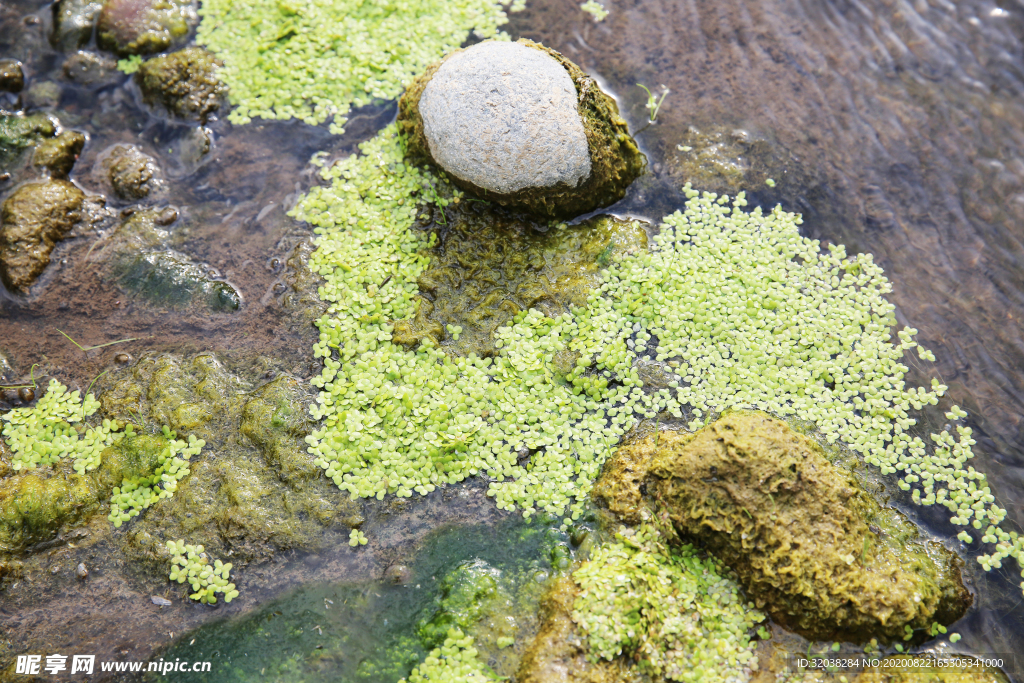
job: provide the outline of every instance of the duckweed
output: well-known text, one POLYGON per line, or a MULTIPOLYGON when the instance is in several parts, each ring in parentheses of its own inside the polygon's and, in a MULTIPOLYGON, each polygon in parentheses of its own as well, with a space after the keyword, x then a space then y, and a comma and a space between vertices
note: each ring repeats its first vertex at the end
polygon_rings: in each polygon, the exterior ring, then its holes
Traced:
MULTIPOLYGON (((136 516, 159 500, 172 497, 179 481, 190 473, 188 460, 194 455, 198 455, 206 442, 190 434, 187 441, 177 439, 177 434, 164 425, 163 432, 165 438, 155 457, 155 469, 148 475, 125 477, 119 487, 114 487, 110 501, 111 511, 108 518, 117 529, 125 522, 136 516)), ((132 434, 129 430, 121 441, 131 440, 132 434)))
MULTIPOLYGON (((322 426, 306 439, 315 461, 337 485, 355 498, 420 495, 482 473, 491 479, 489 492, 500 508, 578 517, 600 468, 620 439, 640 418, 687 420, 690 431, 700 429, 713 414, 732 408, 751 408, 814 423, 827 444, 843 443, 885 474, 901 474, 899 484, 920 505, 946 505, 955 524, 971 524, 996 551, 979 559, 985 568, 999 567, 1005 557, 1024 558, 1024 537, 997 528, 1007 514, 996 505, 984 474, 967 465, 974 442, 967 426, 931 435, 934 448, 910 431, 918 422, 910 413, 938 403, 947 388, 934 378, 929 389, 907 386, 903 354, 916 347, 922 361, 935 357, 916 343, 914 328, 900 329, 893 340, 894 306, 884 298, 892 287, 869 253, 848 257, 842 245, 822 246, 799 235, 800 217, 780 209, 745 211, 745 198, 698 192, 686 185, 687 206, 664 219, 650 250, 615 255, 584 305, 552 318, 536 310, 522 311, 494 332, 495 357, 454 356, 426 333, 414 350, 392 342, 395 325, 416 316, 417 280, 427 267, 435 236, 412 229, 423 204, 442 207, 460 196, 444 179, 404 162, 404 142, 391 125, 353 156, 322 171, 330 186, 313 188, 291 214, 312 224, 318 237, 308 266, 327 280, 317 294, 328 305, 313 352, 326 366, 314 383, 323 390, 311 412, 322 426), (665 381, 646 387, 639 370, 660 370, 665 381), (576 359, 567 369, 556 357, 576 359)), ((949 413, 962 420, 965 412, 955 406, 949 413)))
POLYGON ((599 22, 606 18, 609 14, 609 11, 600 3, 595 0, 588 0, 580 5, 580 9, 585 12, 593 16, 595 22, 599 22))
POLYGON ((734 681, 737 670, 757 668, 750 632, 765 616, 744 603, 739 585, 725 574, 725 568, 713 557, 702 557, 691 544, 670 550, 654 527, 643 523, 637 530, 622 528, 615 540, 598 546, 590 560, 571 575, 581 590, 574 602, 573 619, 587 636, 592 660, 599 658, 610 660, 624 654, 634 658, 642 670, 670 680, 734 681))
POLYGON ((237 124, 248 123, 252 118, 277 119, 297 118, 314 125, 334 116, 331 131, 341 134, 349 109, 396 98, 413 77, 447 52, 461 46, 472 31, 480 38, 507 37, 496 29, 508 20, 501 4, 492 0, 412 0, 396 5, 348 0, 259 0, 241 4, 228 0, 211 0, 202 4, 196 42, 209 46, 225 63, 219 74, 230 88, 230 98, 235 107, 228 119, 237 124))
POLYGON ((362 545, 366 545, 368 542, 366 535, 362 532, 356 529, 352 529, 350 532, 349 543, 350 546, 355 547, 362 545))
MULTIPOLYGON (((487 666, 479 659, 477 650, 473 646, 474 638, 464 635, 459 628, 451 628, 448 633, 443 645, 431 651, 424 661, 415 667, 408 678, 408 683, 482 683, 499 680, 487 666)), ((402 678, 399 683, 406 683, 407 679, 402 678)))
POLYGON ((46 392, 34 406, 18 408, 10 411, 2 416, 4 423, 2 434, 13 453, 11 465, 14 471, 31 470, 39 466, 51 466, 68 457, 74 458, 73 469, 80 474, 94 470, 100 465, 100 453, 113 442, 116 432, 122 427, 116 421, 104 420, 100 426, 87 428, 80 424, 88 417, 94 415, 100 404, 91 393, 82 398, 79 391, 69 392, 68 388, 55 379, 51 379, 46 392))
POLYGON ((240 594, 233 583, 229 582, 232 564, 217 560, 211 565, 202 545, 187 544, 181 539, 177 541, 167 541, 166 548, 172 553, 170 580, 190 584, 194 593, 188 596, 193 600, 212 605, 217 602, 216 593, 222 594, 225 603, 229 603, 240 594))

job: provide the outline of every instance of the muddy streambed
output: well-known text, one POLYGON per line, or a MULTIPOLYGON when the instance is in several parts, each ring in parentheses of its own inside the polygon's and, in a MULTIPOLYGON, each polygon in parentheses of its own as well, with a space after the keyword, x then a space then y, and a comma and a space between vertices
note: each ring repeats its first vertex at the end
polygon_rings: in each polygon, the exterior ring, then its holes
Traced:
MULTIPOLYGON (((682 185, 729 194, 746 191, 750 205, 802 213, 801 235, 873 255, 890 279, 898 323, 920 329, 918 340, 937 356, 933 365, 910 358, 912 380, 940 378, 974 430, 976 460, 1008 515, 1007 529, 1024 527, 1024 11, 1020 2, 839 1, 698 2, 608 1, 609 17, 597 23, 572 0, 531 0, 503 29, 561 51, 612 91, 650 165, 610 213, 656 222, 685 203, 682 185), (653 124, 639 83, 669 92, 653 124)), ((50 45, 51 5, 4 1, 0 6, 0 56, 24 64, 26 87, 19 97, 3 94, 2 108, 47 112, 88 137, 69 179, 91 196, 106 198, 97 225, 59 244, 46 271, 27 297, 0 291, 0 369, 5 385, 53 377, 72 388, 114 394, 134 381, 152 394, 166 375, 201 403, 203 377, 215 376, 219 431, 210 426, 211 464, 239 455, 271 461, 270 450, 223 427, 253 413, 237 402, 275 381, 301 413, 316 391, 308 385, 323 367, 312 351, 319 304, 302 264, 312 239, 311 227, 285 215, 319 179, 310 157, 344 158, 395 118, 397 106, 382 100, 354 111, 343 135, 292 120, 231 125, 222 114, 203 122, 179 120, 146 104, 134 79, 113 69, 92 83, 67 75, 68 55, 50 45), (175 210, 173 247, 213 281, 227 283, 239 295, 237 311, 155 301, 109 274, 106 235, 140 204, 111 192, 103 164, 115 145, 135 145, 159 166, 164 188, 142 204, 175 210), (139 373, 142 359, 184 359, 165 375, 139 373), (216 370, 196 370, 195 359, 210 359, 216 370)), ((479 478, 421 496, 354 502, 302 478, 333 510, 320 518, 311 506, 296 513, 294 527, 267 512, 267 533, 216 549, 227 561, 236 552, 239 599, 213 607, 189 601, 145 547, 135 521, 115 530, 101 513, 29 547, 0 583, 0 674, 21 681, 9 666, 22 654, 95 654, 100 661, 212 660, 214 676, 194 680, 398 680, 423 657, 423 645, 409 636, 439 598, 449 571, 479 559, 501 573, 534 607, 506 605, 518 618, 515 644, 494 667, 508 675, 537 623, 522 615, 535 608, 540 584, 588 545, 580 534, 598 531, 598 517, 585 518, 573 538, 550 519, 525 522, 516 514, 498 510, 479 478), (366 533, 366 546, 349 546, 349 526, 366 533)), ((962 653, 1019 653, 1024 645, 1024 611, 1014 562, 984 573, 941 510, 913 506, 889 482, 884 495, 942 544, 962 554, 974 604, 956 627, 962 653)), ((200 507, 187 515, 226 530, 234 522, 200 507)), ((793 652, 823 647, 792 636, 777 636, 793 652)), ((25 403, 16 391, 3 394, 3 410, 25 403)), ((185 527, 154 519, 147 528, 172 532, 185 527)), ((25 178, 0 182, 1 201, 25 178)), ((286 434, 299 440, 314 427, 303 423, 286 434)), ((135 680, 131 674, 112 673, 98 680, 135 680)), ((925 426, 942 428, 940 412, 925 426)))

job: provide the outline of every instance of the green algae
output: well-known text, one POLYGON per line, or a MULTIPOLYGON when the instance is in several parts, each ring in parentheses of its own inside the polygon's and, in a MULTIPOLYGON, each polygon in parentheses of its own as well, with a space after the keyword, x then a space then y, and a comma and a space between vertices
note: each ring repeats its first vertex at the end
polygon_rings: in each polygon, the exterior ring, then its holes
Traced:
POLYGON ((189 473, 175 484, 175 496, 157 501, 129 528, 124 545, 130 556, 162 563, 167 560, 164 543, 184 538, 197 545, 203 545, 212 556, 250 561, 266 559, 281 550, 296 548, 313 550, 338 539, 342 529, 362 522, 357 509, 326 483, 304 450, 303 438, 309 433, 306 392, 298 381, 285 375, 255 387, 227 369, 213 354, 200 354, 187 358, 168 355, 150 355, 142 358, 100 397, 105 413, 123 419, 143 419, 162 424, 205 443, 207 455, 188 464, 189 473))
MULTIPOLYGON (((646 159, 629 133, 627 122, 620 116, 616 102, 603 92, 595 81, 564 55, 527 39, 520 39, 519 43, 546 53, 562 65, 573 81, 578 95, 578 110, 588 144, 591 167, 590 175, 577 187, 568 187, 562 184, 553 187, 529 188, 507 195, 487 190, 467 181, 452 177, 453 181, 472 194, 503 205, 521 208, 546 217, 571 217, 613 204, 624 196, 627 188, 646 169, 646 159)), ((419 112, 419 101, 427 84, 444 60, 426 69, 409 87, 399 101, 398 127, 407 138, 409 158, 415 163, 434 162, 423 129, 423 122, 419 112)))
POLYGON ((155 54, 166 50, 185 39, 197 21, 195 0, 105 0, 98 16, 96 29, 97 43, 101 49, 113 52, 120 57, 155 54))
POLYGON ((650 506, 684 538, 697 541, 731 567, 753 601, 784 626, 815 640, 842 639, 864 642, 871 638, 904 638, 908 629, 924 632, 935 623, 949 624, 961 617, 972 600, 960 578, 960 559, 937 542, 922 539, 915 526, 894 509, 880 507, 848 473, 830 463, 818 445, 781 422, 760 413, 732 412, 695 434, 663 432, 619 449, 595 488, 595 498, 629 520, 643 515, 650 506), (643 501, 642 491, 649 491, 652 499, 643 501))
POLYGON ((297 118, 314 125, 333 117, 332 132, 341 133, 350 108, 397 97, 414 76, 447 52, 460 47, 472 30, 482 38, 498 36, 497 27, 507 21, 501 4, 490 0, 417 0, 399 5, 376 4, 350 0, 323 3, 312 0, 259 0, 241 5, 230 0, 214 0, 203 3, 197 42, 210 48, 225 63, 219 74, 230 88, 233 108, 228 119, 237 124, 248 123, 252 118, 275 119, 297 118))
POLYGON ((30 115, 16 114, 0 114, 0 171, 9 171, 14 169, 22 155, 29 149, 35 147, 38 142, 56 136, 59 129, 59 123, 56 118, 48 114, 39 112, 30 115))
POLYGON ((51 540, 64 525, 76 523, 97 510, 105 494, 94 476, 77 474, 66 461, 52 472, 12 474, 0 480, 0 556, 14 554, 34 544, 51 540))
POLYGON ((466 208, 449 211, 449 227, 440 231, 443 236, 429 252, 430 265, 416 280, 419 296, 415 318, 395 323, 394 342, 414 349, 428 335, 437 345, 447 340, 455 353, 462 355, 495 356, 495 332, 509 323, 517 313, 534 308, 553 318, 585 304, 588 294, 600 280, 599 271, 618 256, 647 248, 647 237, 641 223, 602 215, 572 226, 561 224, 542 234, 534 223, 501 213, 476 203, 462 202, 466 208), (461 328, 457 340, 445 331, 448 326, 461 328))
POLYGON ((45 139, 37 145, 33 155, 32 163, 36 167, 46 171, 52 178, 67 178, 84 146, 86 141, 85 135, 76 131, 65 130, 53 138, 45 139))

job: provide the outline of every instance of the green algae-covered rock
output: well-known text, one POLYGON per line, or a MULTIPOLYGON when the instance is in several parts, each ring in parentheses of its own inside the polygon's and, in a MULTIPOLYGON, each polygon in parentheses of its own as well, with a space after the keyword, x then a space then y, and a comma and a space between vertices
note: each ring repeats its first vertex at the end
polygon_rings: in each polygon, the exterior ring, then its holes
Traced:
POLYGON ((948 624, 962 616, 972 599, 961 580, 960 558, 938 543, 922 538, 914 525, 894 509, 882 508, 848 473, 829 462, 820 447, 779 420, 760 413, 738 412, 729 414, 693 435, 665 431, 620 449, 595 489, 594 496, 627 518, 638 513, 643 479, 660 512, 682 537, 695 539, 734 570, 751 598, 781 624, 809 638, 854 640, 903 638, 906 627, 924 630, 936 622, 948 624))
POLYGON ((97 22, 97 42, 100 48, 115 53, 121 57, 152 54, 162 52, 183 41, 198 21, 195 0, 104 0, 97 22))
POLYGON ((50 256, 57 243, 65 238, 76 223, 84 217, 83 205, 86 195, 67 180, 52 179, 23 185, 7 198, 0 212, 0 279, 9 290, 25 293, 50 263, 50 256))
POLYGON ((134 146, 117 145, 111 149, 102 162, 102 169, 115 194, 122 200, 137 201, 148 198, 162 188, 163 180, 155 159, 134 146))
POLYGON ((210 115, 217 111, 226 101, 228 87, 217 77, 217 68, 222 64, 208 51, 199 47, 189 47, 182 50, 150 59, 141 65, 136 77, 142 91, 144 101, 151 106, 161 105, 178 118, 205 123, 210 115))
POLYGON ((47 172, 53 178, 67 178, 86 143, 86 136, 78 131, 64 130, 54 138, 46 139, 38 144, 34 152, 32 162, 34 166, 47 172))
POLYGON ((22 156, 29 149, 35 147, 38 141, 54 137, 59 129, 59 123, 55 117, 42 113, 36 113, 31 115, 15 114, 0 114, 0 171, 9 171, 14 170, 22 156))
POLYGON ((441 582, 441 590, 435 612, 428 618, 421 621, 418 627, 418 633, 424 647, 428 649, 441 645, 451 627, 466 631, 470 630, 489 613, 502 612, 508 613, 512 611, 512 602, 503 585, 501 571, 480 559, 464 563, 448 574, 441 582))
POLYGON ((600 90, 595 81, 564 56, 532 41, 523 40, 513 44, 487 42, 454 52, 418 77, 399 101, 399 126, 408 137, 408 152, 414 160, 428 160, 446 171, 456 184, 477 195, 496 202, 551 217, 574 216, 614 203, 623 197, 629 184, 644 171, 646 160, 632 139, 614 101, 600 90), (522 72, 523 68, 536 70, 536 74, 522 72))
POLYGON ((599 279, 599 272, 615 257, 647 248, 647 236, 642 223, 602 215, 575 226, 560 226, 545 233, 537 232, 536 226, 467 201, 451 213, 441 241, 430 252, 430 265, 417 279, 419 294, 415 317, 395 323, 393 342, 414 348, 427 336, 437 343, 447 340, 459 354, 495 355, 494 332, 520 312, 534 307, 553 318, 570 311, 572 306, 582 306, 599 279))
POLYGON ((202 545, 218 558, 265 559, 279 550, 297 548, 312 550, 331 541, 329 530, 361 524, 357 505, 325 480, 306 453, 304 439, 311 427, 307 416, 308 394, 298 381, 286 375, 255 388, 229 370, 211 353, 185 358, 169 355, 144 355, 100 397, 104 414, 120 419, 131 419, 132 414, 206 441, 203 456, 189 463, 190 474, 178 482, 174 496, 158 501, 128 529, 127 550, 132 556, 160 561, 164 560, 163 542, 183 538, 202 545))
POLYGON ((10 475, 0 480, 0 555, 17 552, 32 544, 51 539, 64 524, 71 523, 81 519, 96 509, 106 493, 94 475, 81 475, 72 471, 69 463, 63 463, 55 472, 33 472, 10 475))
POLYGON ((100 256, 108 261, 107 276, 127 291, 137 294, 153 304, 170 307, 200 306, 214 312, 236 312, 241 307, 241 295, 228 283, 210 276, 209 269, 195 262, 187 256, 169 247, 171 236, 162 226, 176 218, 176 213, 165 208, 137 211, 128 216, 115 232, 100 256))

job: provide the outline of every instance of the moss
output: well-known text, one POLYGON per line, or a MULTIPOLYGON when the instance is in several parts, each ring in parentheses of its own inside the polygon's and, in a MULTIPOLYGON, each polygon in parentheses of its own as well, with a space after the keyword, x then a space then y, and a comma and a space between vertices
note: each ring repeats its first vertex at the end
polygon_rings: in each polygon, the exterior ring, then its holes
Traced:
POLYGON ((75 523, 96 510, 109 491, 94 474, 81 475, 73 471, 70 462, 64 461, 53 471, 14 474, 0 480, 0 555, 16 553, 33 544, 49 540, 65 525, 75 523))
POLYGON ((69 175, 85 144, 86 140, 85 135, 79 132, 65 130, 55 137, 43 141, 36 147, 33 157, 33 165, 38 168, 45 169, 54 178, 65 178, 69 175))
POLYGON ((241 308, 241 295, 228 283, 211 277, 207 268, 196 263, 187 256, 169 247, 170 235, 157 224, 164 221, 164 211, 153 209, 133 213, 124 219, 100 255, 108 260, 107 276, 127 291, 134 293, 157 305, 172 307, 201 306, 216 312, 233 312, 241 308))
MULTIPOLYGON (((610 205, 625 196, 626 188, 646 169, 646 159, 629 133, 627 123, 620 115, 615 101, 603 92, 594 80, 571 61, 556 51, 523 38, 520 43, 547 53, 564 67, 574 82, 578 96, 578 108, 588 143, 591 162, 591 174, 579 187, 530 188, 508 195, 492 192, 457 178, 451 178, 454 182, 473 194, 503 205, 519 207, 540 215, 552 217, 570 217, 610 205)), ((427 84, 444 60, 426 69, 406 90, 399 102, 399 129, 408 139, 408 154, 415 163, 433 162, 423 130, 423 123, 418 108, 420 99, 427 84)))
POLYGON ((155 503, 130 529, 126 541, 130 555, 164 561, 163 542, 184 538, 204 546, 214 557, 250 560, 268 557, 279 550, 298 548, 313 550, 329 542, 341 543, 341 528, 362 523, 357 506, 326 482, 305 451, 303 440, 310 428, 306 410, 310 396, 298 381, 284 375, 255 389, 225 367, 214 355, 202 354, 188 358, 166 355, 145 355, 100 397, 105 413, 125 419, 133 416, 170 426, 174 430, 201 438, 208 444, 204 456, 189 463, 191 473, 179 482, 174 496, 155 503))
POLYGON ((422 620, 418 628, 418 633, 424 648, 431 649, 443 643, 450 629, 457 628, 468 631, 489 612, 498 611, 511 612, 511 599, 501 581, 501 572, 482 560, 474 560, 459 566, 442 579, 440 586, 441 591, 436 609, 429 619, 422 620))
POLYGON ((116 53, 119 57, 154 54, 168 49, 185 38, 198 20, 195 0, 105 0, 97 22, 97 43, 101 49, 116 53))
POLYGON ((220 63, 211 52, 199 47, 189 47, 179 51, 147 60, 139 68, 135 77, 141 89, 145 103, 151 106, 161 106, 178 118, 196 121, 205 124, 210 115, 216 112, 226 101, 228 90, 217 74, 220 63))
POLYGON ((24 184, 8 197, 0 210, 0 279, 10 290, 25 293, 49 265, 51 254, 57 243, 65 238, 76 223, 83 219, 84 193, 65 179, 24 184))
POLYGON ((414 349, 428 335, 437 343, 450 338, 452 349, 461 355, 495 356, 494 331, 508 324, 516 314, 534 307, 553 318, 585 304, 590 291, 599 283, 599 271, 620 255, 646 249, 647 237, 641 223, 602 215, 573 226, 559 226, 543 234, 538 224, 467 201, 451 212, 438 244, 424 253, 430 257, 430 266, 418 277, 418 307, 414 319, 395 323, 394 342, 414 349), (447 326, 462 328, 457 341, 445 332, 447 326))
POLYGON ((925 630, 935 621, 946 624, 960 618, 972 600, 961 581, 959 558, 939 544, 921 538, 914 526, 895 510, 881 508, 849 474, 830 463, 812 440, 791 430, 785 423, 760 413, 738 412, 729 414, 692 436, 663 432, 622 448, 606 472, 619 480, 598 485, 603 500, 611 500, 612 509, 631 514, 641 493, 635 472, 648 458, 651 475, 646 484, 662 515, 683 537, 695 539, 733 569, 757 605, 766 609, 776 621, 808 637, 818 639, 903 638, 906 627, 925 630))

